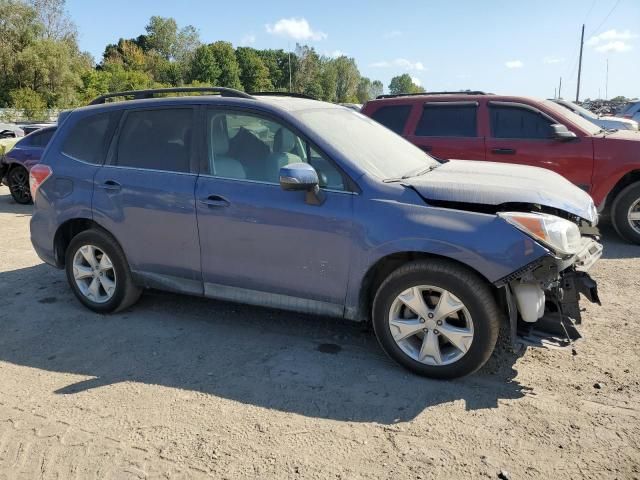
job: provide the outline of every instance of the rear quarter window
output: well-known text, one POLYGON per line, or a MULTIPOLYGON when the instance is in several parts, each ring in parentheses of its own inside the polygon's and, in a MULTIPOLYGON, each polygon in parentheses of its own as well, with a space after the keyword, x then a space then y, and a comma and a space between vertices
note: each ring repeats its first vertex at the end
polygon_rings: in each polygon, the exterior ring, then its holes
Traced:
POLYGON ((396 133, 400 134, 403 132, 406 122, 411 110, 411 105, 393 105, 391 106, 384 106, 374 111, 371 117, 373 119, 396 133))
POLYGON ((63 143, 61 150, 64 154, 74 159, 93 164, 102 164, 104 161, 113 129, 115 123, 119 117, 120 112, 108 112, 97 114, 79 119, 70 129, 63 143))

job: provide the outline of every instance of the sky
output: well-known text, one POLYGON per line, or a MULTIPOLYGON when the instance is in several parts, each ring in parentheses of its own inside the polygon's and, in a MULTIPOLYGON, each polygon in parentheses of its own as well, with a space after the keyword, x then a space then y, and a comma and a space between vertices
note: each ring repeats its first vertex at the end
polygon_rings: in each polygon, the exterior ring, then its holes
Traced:
POLYGON ((198 28, 202 41, 208 43, 219 40, 261 49, 270 48, 294 49, 296 43, 311 45, 321 54, 332 56, 345 54, 355 59, 362 75, 382 81, 386 89, 392 76, 408 73, 428 91, 471 89, 506 94, 553 97, 562 76, 562 97, 575 99, 581 25, 586 24, 580 99, 620 96, 640 97, 640 0, 543 0, 373 1, 317 0, 313 2, 285 0, 226 2, 211 0, 102 0, 67 0, 67 9, 78 27, 80 47, 99 61, 106 44, 141 35, 151 15, 175 18, 180 27, 190 24, 198 28))

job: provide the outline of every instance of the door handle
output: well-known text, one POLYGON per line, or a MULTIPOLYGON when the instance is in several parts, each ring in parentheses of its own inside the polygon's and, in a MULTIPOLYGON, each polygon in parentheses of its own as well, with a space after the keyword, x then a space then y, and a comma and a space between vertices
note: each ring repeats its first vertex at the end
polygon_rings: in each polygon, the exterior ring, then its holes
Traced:
POLYGON ((419 147, 426 152, 431 152, 433 148, 429 145, 424 145, 419 147))
POLYGON ((211 195, 207 197, 200 199, 200 203, 206 206, 212 208, 227 207, 231 204, 224 197, 217 195, 211 195))
POLYGON ((492 153, 499 154, 515 154, 516 152, 516 150, 511 148, 494 148, 493 150, 492 148, 492 153))
POLYGON ((121 190, 121 185, 117 182, 112 180, 108 180, 103 183, 103 184, 99 185, 99 188, 109 191, 113 192, 117 192, 121 190))

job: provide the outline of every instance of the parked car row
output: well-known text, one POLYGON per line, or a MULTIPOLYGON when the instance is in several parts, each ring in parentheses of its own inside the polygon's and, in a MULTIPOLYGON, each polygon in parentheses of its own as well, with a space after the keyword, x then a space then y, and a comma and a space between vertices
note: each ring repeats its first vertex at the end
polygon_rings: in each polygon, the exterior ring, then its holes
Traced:
MULTIPOLYGON (((455 92, 451 93, 383 96, 366 104, 361 112, 386 126, 426 152, 442 159, 480 160, 543 167, 558 173, 592 196, 601 213, 610 215, 616 231, 628 241, 640 244, 640 133, 628 130, 605 130, 553 101, 524 97, 494 95, 481 92, 455 92)), ((545 202, 541 194, 540 203, 545 202)))
POLYGON ((0 158, 0 180, 9 187, 11 195, 17 203, 24 204, 28 204, 32 202, 29 186, 29 172, 32 166, 38 163, 44 150, 53 136, 57 128, 54 124, 53 126, 38 126, 39 128, 28 132, 26 136, 20 139, 13 145, 9 151, 0 158))
POLYGON ((589 110, 568 100, 558 99, 549 99, 552 101, 568 109, 578 115, 606 130, 627 130, 638 131, 638 122, 633 120, 609 115, 597 115, 589 110))
MULTIPOLYGON (((113 93, 94 100, 94 105, 65 112, 40 162, 30 168, 30 191, 34 204, 30 235, 36 252, 46 263, 65 269, 69 285, 80 302, 93 311, 107 314, 133 305, 146 287, 373 323, 376 336, 387 355, 414 372, 440 379, 469 374, 484 364, 493 351, 501 322, 505 321, 514 344, 567 346, 579 336, 580 296, 599 303, 596 285, 587 272, 602 254, 597 232, 598 212, 589 194, 550 170, 523 165, 457 160, 440 162, 378 123, 352 109, 313 100, 276 95, 251 95, 222 87, 113 93), (216 95, 169 98, 166 94, 197 91, 216 95)), ((435 106, 442 121, 434 123, 429 97, 406 97, 372 102, 364 108, 410 139, 435 130, 441 137, 450 127, 485 160, 484 141, 472 137, 473 130, 487 136, 488 120, 478 113, 488 108, 482 94, 435 106), (418 132, 407 125, 419 122, 418 132), (430 121, 420 121, 425 111, 430 121)), ((498 131, 512 132, 550 129, 558 139, 554 145, 561 146, 588 135, 588 127, 579 123, 545 128, 511 107, 498 115, 498 131)), ((418 144, 447 154, 445 143, 418 144)), ((498 145, 489 148, 527 148, 534 155, 534 147, 498 145)), ((543 139, 540 148, 555 149, 543 139)))

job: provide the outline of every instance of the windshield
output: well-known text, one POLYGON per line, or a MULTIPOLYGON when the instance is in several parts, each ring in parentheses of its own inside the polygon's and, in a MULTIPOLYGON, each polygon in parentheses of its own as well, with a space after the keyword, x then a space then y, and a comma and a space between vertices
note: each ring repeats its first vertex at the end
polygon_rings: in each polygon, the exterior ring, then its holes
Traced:
POLYGON ((346 108, 324 108, 297 112, 297 116, 309 127, 345 156, 372 174, 382 179, 394 178, 418 173, 430 167, 436 166, 440 163, 426 154, 421 150, 390 130, 366 116, 346 108))
POLYGON ((567 108, 549 100, 542 101, 546 108, 558 115, 558 120, 562 120, 563 116, 582 129, 588 132, 592 135, 594 135, 602 131, 602 129, 588 120, 573 112, 567 108))
POLYGON ((565 102, 570 106, 573 111, 578 112, 587 117, 587 118, 591 118, 595 119, 599 118, 594 113, 579 105, 575 104, 571 102, 565 102))

